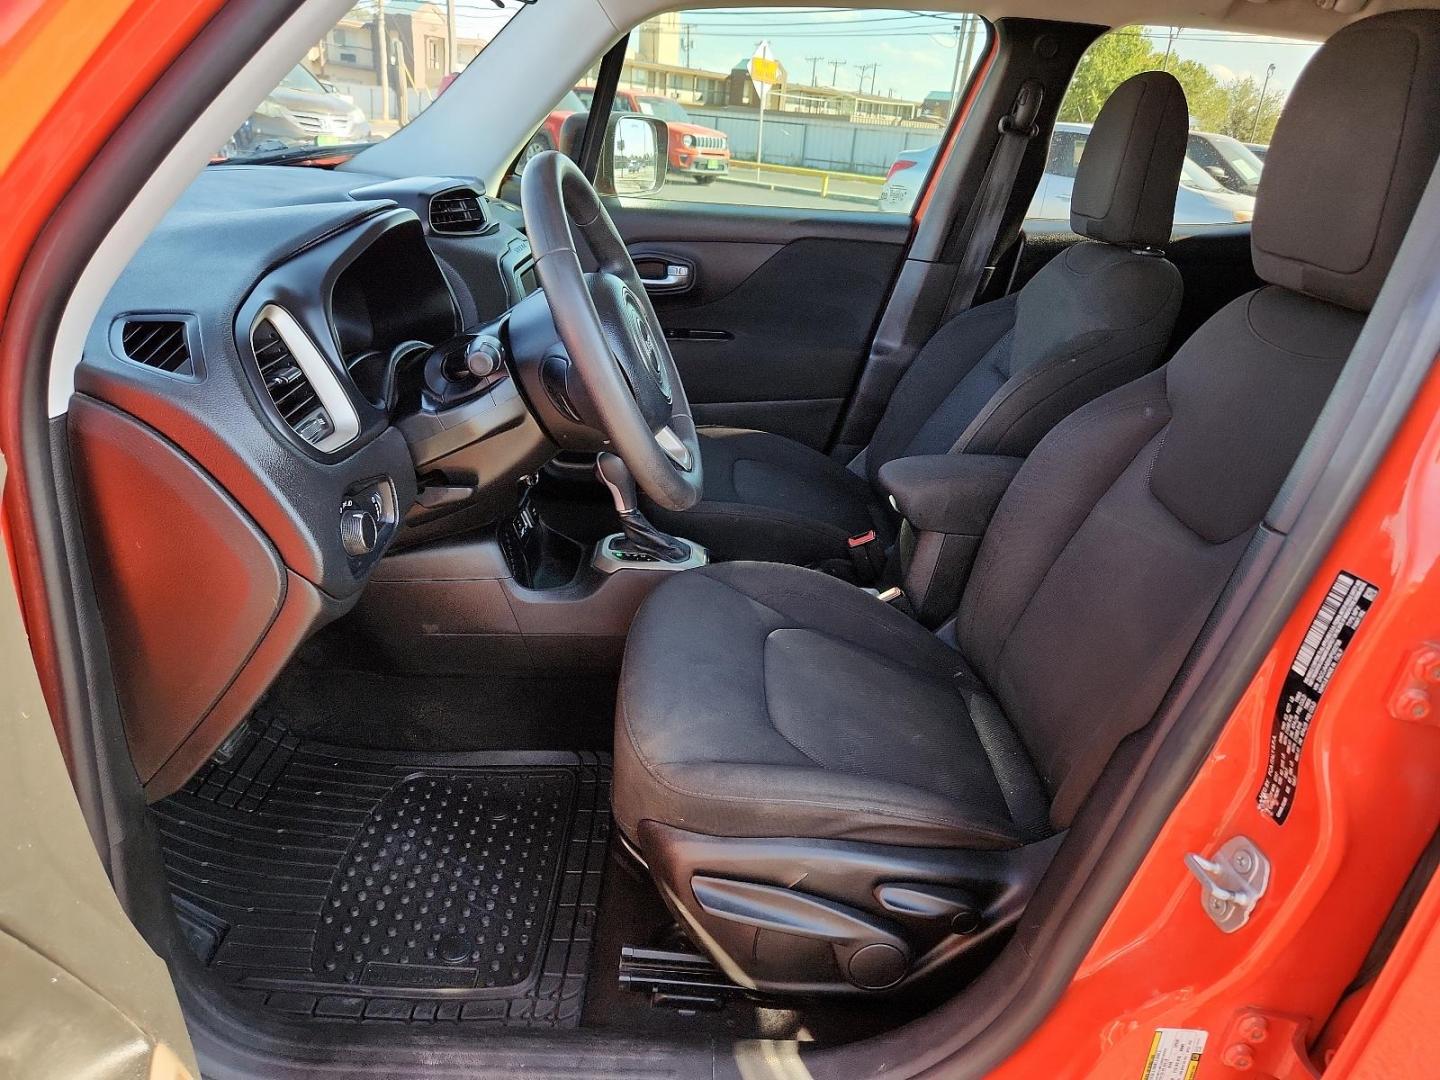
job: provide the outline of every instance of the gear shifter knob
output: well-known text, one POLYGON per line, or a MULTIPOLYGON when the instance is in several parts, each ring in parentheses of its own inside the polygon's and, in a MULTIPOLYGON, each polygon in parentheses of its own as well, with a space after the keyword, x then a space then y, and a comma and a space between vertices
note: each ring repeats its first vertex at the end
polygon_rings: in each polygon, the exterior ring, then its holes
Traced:
POLYGON ((609 490, 617 513, 623 515, 635 513, 638 507, 637 490, 634 478, 627 465, 618 455, 608 452, 602 452, 597 455, 596 466, 596 474, 609 490))
POLYGON ((659 530, 639 511, 636 484, 633 476, 623 459, 613 453, 602 452, 597 455, 596 474, 609 490, 624 534, 620 544, 622 549, 658 562, 682 563, 692 555, 689 545, 659 530))

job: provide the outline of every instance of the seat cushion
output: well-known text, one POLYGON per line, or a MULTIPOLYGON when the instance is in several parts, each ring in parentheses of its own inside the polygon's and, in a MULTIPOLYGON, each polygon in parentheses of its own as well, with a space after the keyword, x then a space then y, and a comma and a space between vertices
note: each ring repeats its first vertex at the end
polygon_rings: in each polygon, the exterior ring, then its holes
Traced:
POLYGON ((1047 795, 1013 731, 959 654, 914 622, 860 589, 812 570, 779 564, 731 563, 679 574, 656 591, 638 614, 630 634, 619 693, 614 791, 616 819, 633 839, 643 819, 711 835, 754 837, 784 836, 968 848, 1010 848, 1047 832, 1047 795))
POLYGON ((645 512, 665 530, 703 544, 717 560, 757 559, 806 564, 847 556, 846 539, 875 528, 882 543, 893 541, 895 528, 887 511, 864 479, 823 454, 779 435, 743 429, 707 428, 699 435, 706 486, 701 503, 680 514, 646 503, 645 512))

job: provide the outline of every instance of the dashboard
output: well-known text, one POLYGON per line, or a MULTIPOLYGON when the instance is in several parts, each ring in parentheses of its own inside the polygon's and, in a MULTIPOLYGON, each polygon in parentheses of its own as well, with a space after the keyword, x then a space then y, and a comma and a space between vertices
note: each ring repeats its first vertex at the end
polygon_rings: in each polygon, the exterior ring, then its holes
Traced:
POLYGON ((516 505, 517 480, 552 458, 557 448, 528 407, 505 354, 507 314, 537 290, 532 260, 517 211, 466 178, 425 177, 391 180, 303 167, 226 165, 208 168, 146 241, 108 296, 86 342, 67 419, 71 470, 133 762, 152 799, 172 792, 217 751, 306 636, 353 606, 379 559, 393 548, 493 522, 516 505))

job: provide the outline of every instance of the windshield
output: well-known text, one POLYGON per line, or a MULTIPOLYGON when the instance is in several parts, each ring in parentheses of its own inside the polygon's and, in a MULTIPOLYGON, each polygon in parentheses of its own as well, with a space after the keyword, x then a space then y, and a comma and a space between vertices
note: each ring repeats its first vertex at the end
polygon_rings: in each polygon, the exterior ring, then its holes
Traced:
POLYGON ((301 65, 296 65, 280 82, 279 87, 289 89, 322 94, 326 93, 325 87, 319 80, 301 65))
POLYGON ((1228 190, 1209 173, 1190 158, 1186 157, 1183 162, 1181 176, 1181 183, 1189 187, 1208 192, 1221 192, 1228 190))
POLYGON ((383 6, 367 0, 355 4, 298 62, 263 99, 217 155, 215 161, 242 161, 304 156, 318 148, 364 145, 387 137, 418 116, 451 82, 529 4, 520 0, 490 0, 486 3, 456 5, 452 34, 444 4, 394 2, 383 6), (384 10, 384 43, 376 10, 384 10))
POLYGON ((1222 135, 1211 135, 1210 139, 1215 148, 1226 160, 1234 171, 1248 184, 1258 183, 1263 169, 1263 163, 1251 150, 1235 139, 1222 135))
POLYGON ((638 98, 638 104, 640 109, 644 114, 656 117, 669 122, 690 122, 690 116, 681 105, 669 98, 643 96, 638 98))

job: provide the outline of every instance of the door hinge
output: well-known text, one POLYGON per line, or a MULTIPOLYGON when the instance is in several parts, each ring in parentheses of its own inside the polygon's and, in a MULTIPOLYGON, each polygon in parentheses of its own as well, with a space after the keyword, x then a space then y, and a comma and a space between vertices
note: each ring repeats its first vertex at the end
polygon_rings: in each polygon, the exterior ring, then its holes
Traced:
POLYGON ((1224 933, 1234 933, 1246 924, 1256 904, 1267 890, 1270 874, 1270 862, 1254 843, 1242 835, 1227 841, 1208 859, 1194 853, 1185 855, 1185 865, 1200 883, 1202 905, 1207 915, 1224 933))

